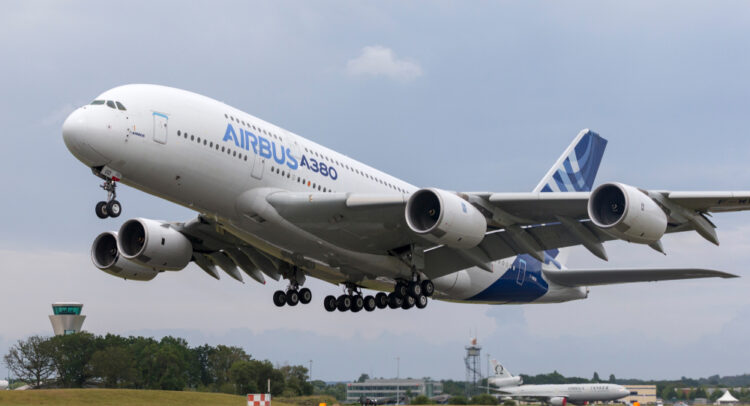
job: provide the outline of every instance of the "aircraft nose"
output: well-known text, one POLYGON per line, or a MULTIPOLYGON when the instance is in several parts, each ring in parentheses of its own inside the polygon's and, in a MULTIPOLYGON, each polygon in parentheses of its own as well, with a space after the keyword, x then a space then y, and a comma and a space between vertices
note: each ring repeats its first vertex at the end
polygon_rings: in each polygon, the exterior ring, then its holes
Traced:
POLYGON ((78 108, 67 117, 63 124, 62 129, 63 140, 72 153, 74 149, 80 149, 80 144, 85 143, 84 139, 88 126, 85 120, 83 108, 78 108))
POLYGON ((104 165, 107 160, 93 148, 92 144, 96 138, 93 132, 89 118, 89 112, 86 111, 86 107, 82 107, 77 109, 68 116, 64 122, 62 128, 62 134, 65 145, 74 156, 88 166, 92 167, 104 165))

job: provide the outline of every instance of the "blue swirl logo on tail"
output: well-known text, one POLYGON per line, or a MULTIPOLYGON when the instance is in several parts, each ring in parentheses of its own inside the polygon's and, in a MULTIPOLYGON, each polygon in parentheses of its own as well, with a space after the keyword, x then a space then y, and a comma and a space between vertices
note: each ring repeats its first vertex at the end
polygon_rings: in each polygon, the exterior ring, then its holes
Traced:
POLYGON ((542 182, 543 186, 537 191, 544 192, 580 192, 591 191, 606 147, 607 141, 596 133, 589 130, 584 130, 577 137, 542 182))

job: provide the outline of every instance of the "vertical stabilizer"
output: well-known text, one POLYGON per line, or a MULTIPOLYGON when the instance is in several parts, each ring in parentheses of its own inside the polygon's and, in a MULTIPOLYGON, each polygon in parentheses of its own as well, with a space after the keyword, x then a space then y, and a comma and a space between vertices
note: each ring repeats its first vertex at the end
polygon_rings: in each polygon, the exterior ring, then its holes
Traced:
POLYGON ((501 365, 497 360, 493 359, 491 362, 494 374, 494 377, 499 378, 512 378, 513 376, 510 372, 501 365))
POLYGON ((591 191, 608 140, 585 128, 580 132, 558 160, 532 192, 574 192, 591 191))

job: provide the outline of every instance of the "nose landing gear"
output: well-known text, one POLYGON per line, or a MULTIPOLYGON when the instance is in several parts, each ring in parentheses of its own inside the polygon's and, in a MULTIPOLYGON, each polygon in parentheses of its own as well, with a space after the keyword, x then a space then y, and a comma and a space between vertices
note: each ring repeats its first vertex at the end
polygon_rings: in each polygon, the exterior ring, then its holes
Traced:
POLYGON ((110 178, 105 178, 105 182, 99 186, 107 192, 107 200, 98 202, 95 207, 95 212, 98 217, 102 219, 109 217, 116 218, 121 214, 122 210, 120 202, 116 200, 116 182, 118 179, 114 177, 110 178))

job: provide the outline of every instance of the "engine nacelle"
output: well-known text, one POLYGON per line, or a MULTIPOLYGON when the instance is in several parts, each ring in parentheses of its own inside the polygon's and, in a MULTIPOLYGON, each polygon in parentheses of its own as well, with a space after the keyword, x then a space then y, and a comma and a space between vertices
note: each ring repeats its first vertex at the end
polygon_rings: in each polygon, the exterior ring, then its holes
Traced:
POLYGON ((117 246, 122 256, 141 264, 161 270, 182 270, 192 258, 193 251, 191 242, 180 232, 172 228, 169 224, 149 219, 137 218, 126 221, 121 227, 118 235, 117 246))
POLYGON ((554 397, 549 399, 549 404, 552 406, 566 406, 567 404, 567 398, 563 397, 554 397))
POLYGON ((487 225, 485 217, 472 205, 456 194, 433 188, 419 190, 410 197, 407 203, 405 212, 406 222, 412 231, 437 244, 443 244, 451 247, 465 249, 477 246, 485 236, 487 225))
POLYGON ((504 377, 490 378, 489 380, 490 384, 500 387, 519 386, 524 382, 520 376, 513 376, 511 377, 504 377))
POLYGON ((158 271, 125 258, 120 255, 117 245, 117 232, 105 232, 96 237, 92 245, 91 253, 92 261, 97 268, 111 275, 128 280, 148 281, 153 279, 158 273, 158 271))
POLYGON ((657 203, 646 194, 635 187, 620 183, 607 183, 599 186, 591 193, 588 203, 588 214, 594 224, 615 237, 631 242, 649 244, 659 241, 666 231, 667 223, 667 216, 657 203))

